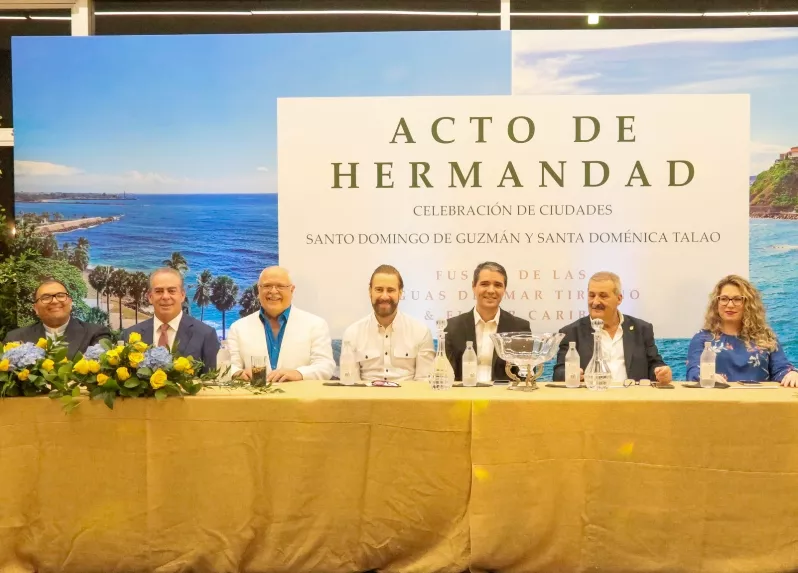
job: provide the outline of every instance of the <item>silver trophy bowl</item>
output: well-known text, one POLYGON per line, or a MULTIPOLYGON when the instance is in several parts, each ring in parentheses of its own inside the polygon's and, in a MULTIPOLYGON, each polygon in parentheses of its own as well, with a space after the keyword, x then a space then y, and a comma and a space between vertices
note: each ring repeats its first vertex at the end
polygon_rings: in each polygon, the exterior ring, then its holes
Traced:
POLYGON ((537 386, 536 380, 542 375, 545 362, 554 358, 558 350, 560 341, 565 337, 564 333, 545 333, 512 332, 491 334, 495 349, 499 357, 506 361, 505 371, 510 379, 510 389, 536 390, 537 386), (517 367, 520 372, 526 372, 526 376, 522 378, 513 371, 513 366, 517 367))

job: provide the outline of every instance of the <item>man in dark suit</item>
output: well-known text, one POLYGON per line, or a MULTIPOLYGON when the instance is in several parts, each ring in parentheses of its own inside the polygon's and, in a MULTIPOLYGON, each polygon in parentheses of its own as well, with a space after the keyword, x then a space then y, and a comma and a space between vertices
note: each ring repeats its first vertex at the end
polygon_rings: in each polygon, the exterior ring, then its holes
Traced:
POLYGON ((507 273, 503 266, 494 262, 484 262, 477 266, 473 273, 472 288, 476 302, 473 309, 448 320, 446 330, 446 355, 454 370, 456 380, 462 380, 462 356, 466 348, 466 342, 471 341, 478 358, 478 381, 503 381, 509 378, 505 369, 506 362, 496 354, 490 334, 509 332, 530 332, 530 323, 500 308, 507 284, 507 273))
POLYGON ((575 342, 580 359, 582 374, 593 356, 594 340, 594 331, 591 324, 591 319, 602 319, 604 324, 601 336, 602 352, 612 373, 612 380, 619 383, 627 379, 647 379, 664 384, 672 381, 671 369, 662 360, 654 340, 653 326, 649 323, 631 316, 621 314, 618 308, 623 298, 620 279, 616 274, 608 272, 598 272, 591 277, 588 284, 588 302, 589 314, 564 327, 559 331, 565 334, 560 344, 553 376, 554 381, 563 381, 565 377, 565 358, 570 342, 575 342))
POLYGON ((13 330, 6 335, 5 342, 28 342, 37 343, 40 338, 55 338, 63 335, 68 345, 67 357, 71 358, 78 352, 85 352, 88 347, 97 343, 102 339, 111 337, 109 329, 102 325, 87 323, 71 316, 72 306, 72 299, 65 285, 59 281, 51 278, 47 278, 41 281, 34 294, 33 308, 40 321, 32 325, 13 330))
POLYGON ((142 341, 150 345, 163 346, 172 349, 177 342, 177 352, 182 356, 190 356, 203 362, 205 371, 216 368, 217 355, 220 345, 217 334, 214 329, 183 312, 182 304, 186 297, 182 274, 172 268, 161 268, 151 274, 149 280, 148 300, 153 306, 155 316, 123 331, 123 339, 128 340, 130 333, 135 332, 141 335, 142 341))

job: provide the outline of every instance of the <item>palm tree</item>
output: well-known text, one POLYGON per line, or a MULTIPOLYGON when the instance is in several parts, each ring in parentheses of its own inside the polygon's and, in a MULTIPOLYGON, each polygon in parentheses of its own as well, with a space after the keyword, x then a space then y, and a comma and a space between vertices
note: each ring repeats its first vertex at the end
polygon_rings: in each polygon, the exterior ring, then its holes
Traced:
POLYGON ((95 324, 99 324, 105 326, 110 327, 110 323, 109 314, 97 307, 89 308, 84 317, 84 320, 89 323, 95 324))
POLYGON ((125 269, 115 269, 111 274, 106 292, 110 291, 111 294, 119 298, 119 328, 122 329, 122 319, 123 299, 128 293, 128 277, 129 275, 125 269))
POLYGON ((166 267, 168 267, 176 270, 182 274, 189 270, 188 264, 184 256, 179 252, 173 252, 170 258, 162 261, 162 264, 166 267))
POLYGON ((243 317, 258 311, 260 308, 260 302, 258 294, 258 284, 256 283, 244 290, 239 300, 239 304, 242 308, 239 312, 240 317, 243 317))
POLYGON ((222 275, 213 280, 210 299, 213 304, 222 314, 223 339, 225 336, 226 328, 225 317, 225 313, 233 309, 235 305, 239 290, 239 288, 230 276, 222 275))
MULTIPOLYGON (((99 308, 99 298, 102 291, 104 291, 108 283, 110 272, 109 267, 103 266, 98 266, 89 272, 88 279, 90 286, 96 291, 97 303, 97 308, 99 308)), ((109 310, 107 306, 107 311, 109 310)))
POLYGON ((135 323, 138 324, 138 312, 142 304, 147 298, 147 294, 149 290, 149 278, 144 272, 138 271, 128 276, 128 292, 134 301, 135 323))
POLYGON ((196 289, 192 300, 201 308, 201 315, 200 320, 204 320, 204 307, 209 305, 211 302, 210 297, 211 297, 213 277, 211 271, 207 269, 204 269, 197 278, 196 289))
POLYGON ((86 270, 89 262, 89 243, 87 239, 83 237, 79 237, 76 245, 69 256, 68 262, 82 271, 86 270))

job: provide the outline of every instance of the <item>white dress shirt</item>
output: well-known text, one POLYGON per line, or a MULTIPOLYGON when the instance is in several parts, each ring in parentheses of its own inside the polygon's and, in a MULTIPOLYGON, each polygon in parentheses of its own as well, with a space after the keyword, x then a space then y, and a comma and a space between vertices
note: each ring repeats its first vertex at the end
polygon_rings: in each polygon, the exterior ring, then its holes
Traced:
POLYGON ((603 356, 609 367, 612 374, 612 382, 619 382, 625 381, 627 377, 623 344, 623 327, 624 317, 622 313, 618 312, 620 321, 614 336, 610 337, 606 329, 602 330, 601 340, 603 356))
POLYGON ((381 379, 392 381, 423 380, 429 375, 435 355, 434 345, 430 331, 423 323, 398 311, 392 323, 387 328, 379 324, 372 313, 348 327, 345 332, 342 340, 350 342, 359 366, 361 380, 370 381, 381 379))
POLYGON ((478 364, 477 373, 477 380, 481 382, 489 382, 492 378, 492 370, 494 351, 493 339, 489 336, 496 333, 499 324, 500 312, 498 308, 494 317, 487 321, 483 320, 475 307, 473 311, 475 323, 476 337, 476 347, 478 364))
MULTIPOLYGON (((167 331, 167 336, 170 352, 173 347, 179 325, 182 318, 183 312, 181 311, 177 316, 168 322, 169 327, 167 331)), ((153 316, 153 323, 154 332, 153 337, 153 346, 158 346, 160 335, 160 328, 163 323, 157 316, 153 316)))
POLYGON ((49 327, 45 324, 43 324, 47 338, 54 339, 60 336, 64 335, 64 334, 69 323, 69 319, 68 321, 59 327, 54 329, 49 327))

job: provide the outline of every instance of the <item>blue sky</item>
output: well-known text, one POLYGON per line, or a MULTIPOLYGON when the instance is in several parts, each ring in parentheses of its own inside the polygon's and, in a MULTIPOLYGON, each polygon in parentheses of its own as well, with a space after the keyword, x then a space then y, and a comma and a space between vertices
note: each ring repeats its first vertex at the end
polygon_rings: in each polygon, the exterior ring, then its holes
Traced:
POLYGON ((368 34, 308 34, 91 37, 24 37, 12 39, 16 176, 18 191, 73 190, 183 193, 196 192, 276 192, 276 98, 326 96, 479 95, 511 93, 511 38, 507 32, 418 32, 368 34))
POLYGON ((798 108, 790 102, 792 94, 798 93, 798 28, 750 28, 746 29, 537 31, 513 31, 513 94, 747 93, 751 95, 751 175, 755 174, 769 165, 791 146, 798 146, 798 108))

